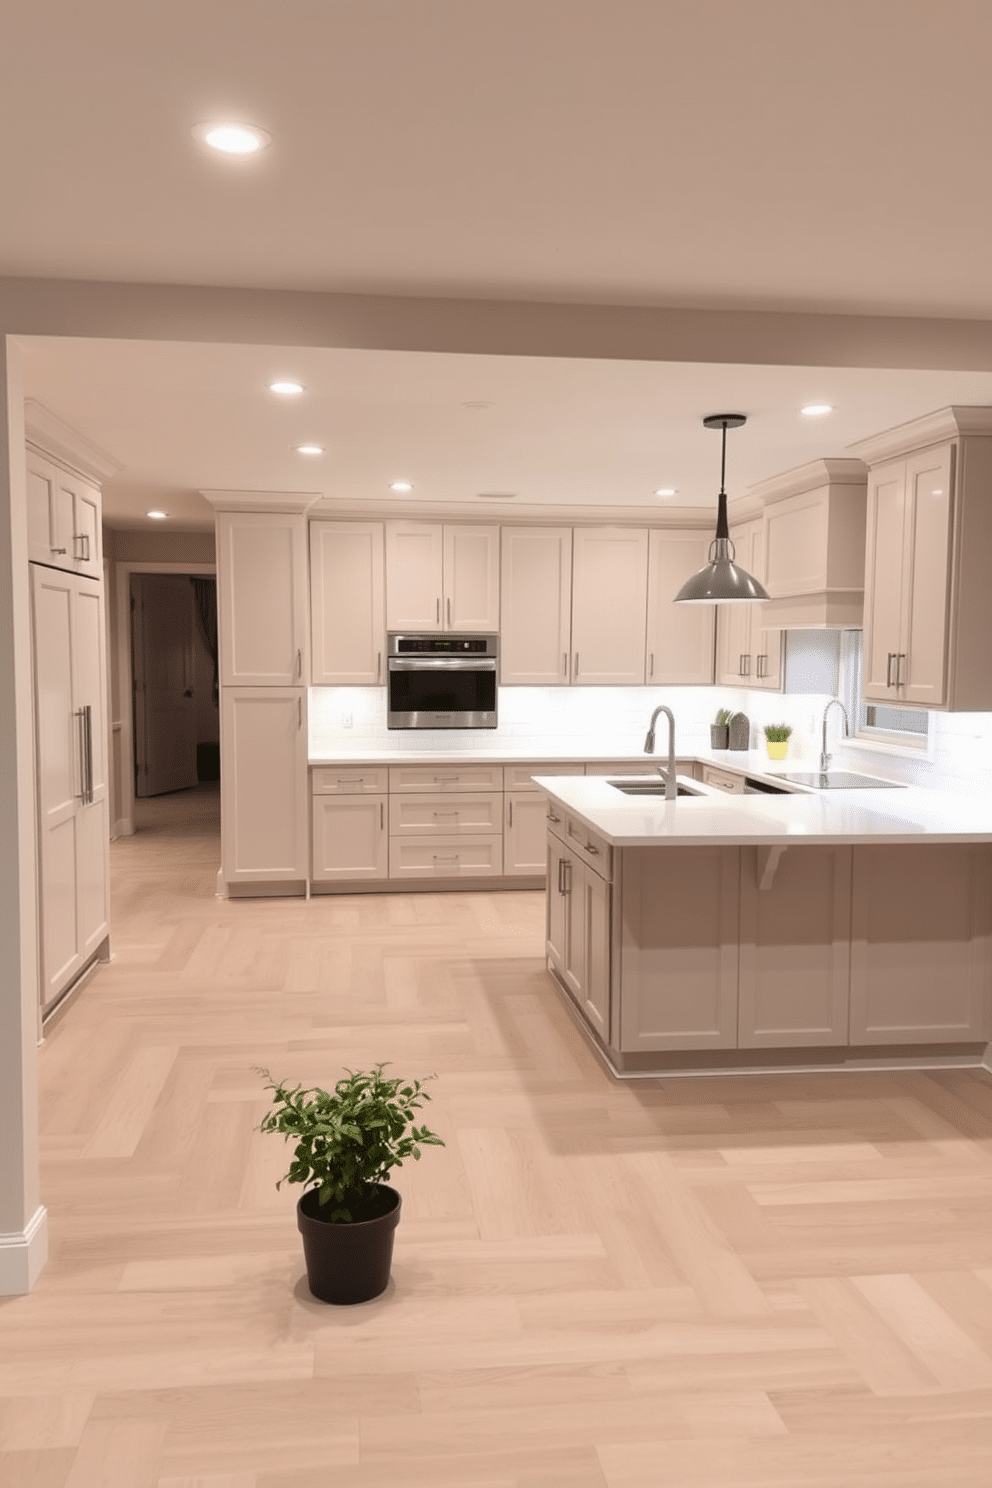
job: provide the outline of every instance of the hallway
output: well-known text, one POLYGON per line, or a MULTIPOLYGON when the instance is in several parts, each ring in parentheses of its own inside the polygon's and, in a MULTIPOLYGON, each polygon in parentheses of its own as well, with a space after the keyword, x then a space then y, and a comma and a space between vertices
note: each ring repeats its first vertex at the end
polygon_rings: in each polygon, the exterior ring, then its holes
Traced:
POLYGON ((98 971, 40 1049, 43 1198, 50 1211, 51 1259, 33 1295, 0 1303, 0 1485, 4 1488, 736 1488, 987 1488, 992 1421, 992 1077, 968 1071, 616 1083, 605 1074, 543 970, 543 894, 421 894, 226 901, 215 899, 217 786, 138 803, 144 830, 112 844, 114 961, 98 971), (404 1201, 390 1289, 375 1302, 340 1311, 313 1301, 306 1288, 292 1189, 274 1187, 288 1160, 282 1143, 255 1130, 266 1106, 256 1065, 295 1081, 330 1084, 341 1070, 381 1060, 414 1077, 439 1072, 426 1118, 448 1143, 395 1175, 404 1201))

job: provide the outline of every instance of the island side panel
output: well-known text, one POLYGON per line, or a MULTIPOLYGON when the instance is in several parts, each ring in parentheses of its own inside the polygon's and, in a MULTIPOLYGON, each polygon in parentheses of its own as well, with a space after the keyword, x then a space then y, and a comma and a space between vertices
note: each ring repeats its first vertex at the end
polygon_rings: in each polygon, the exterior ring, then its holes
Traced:
POLYGON ((992 848, 987 844, 908 844, 904 846, 856 846, 853 850, 853 884, 850 1041, 856 1045, 909 1043, 920 1044, 988 1040, 992 1034, 992 848))
POLYGON ((744 848, 741 857, 741 927, 738 1044, 740 1048, 797 1047, 848 1044, 852 849, 844 847, 803 845, 787 849, 769 872, 769 857, 779 849, 744 848))
POLYGON ((737 1011, 740 850, 734 847, 625 848, 622 853, 621 962, 618 995, 620 999, 620 1047, 623 1054, 667 1050, 697 1050, 733 1048, 737 1040, 737 1011))

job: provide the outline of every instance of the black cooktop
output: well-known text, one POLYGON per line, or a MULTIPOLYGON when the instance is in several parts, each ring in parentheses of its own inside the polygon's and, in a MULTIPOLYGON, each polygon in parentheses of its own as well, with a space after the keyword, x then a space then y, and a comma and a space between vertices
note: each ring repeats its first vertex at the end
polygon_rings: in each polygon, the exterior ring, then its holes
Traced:
POLYGON ((807 773, 784 773, 776 777, 792 783, 822 789, 887 788, 903 788, 901 783, 878 779, 844 771, 807 773))

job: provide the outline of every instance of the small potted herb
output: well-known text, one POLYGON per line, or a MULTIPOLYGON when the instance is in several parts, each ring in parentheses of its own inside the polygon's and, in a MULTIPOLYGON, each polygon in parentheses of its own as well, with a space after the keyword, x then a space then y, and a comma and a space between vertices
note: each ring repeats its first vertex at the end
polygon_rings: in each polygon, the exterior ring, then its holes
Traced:
POLYGON ((420 1158, 422 1145, 444 1145, 442 1139, 415 1120, 417 1110, 430 1098, 421 1081, 384 1077, 384 1063, 366 1072, 347 1071, 331 1091, 276 1082, 262 1068, 275 1107, 262 1120, 260 1130, 279 1133, 296 1143, 292 1162, 282 1181, 309 1185, 297 1203, 298 1226, 302 1235, 310 1290, 321 1301, 343 1304, 364 1302, 382 1293, 389 1281, 394 1234, 400 1215, 401 1195, 384 1181, 407 1157, 420 1158))
POLYGON ((710 727, 711 745, 712 749, 727 749, 729 742, 729 722, 733 712, 726 708, 721 708, 717 713, 715 722, 710 727))
POLYGON ((775 759, 783 759, 787 756, 788 743, 792 730, 789 725, 782 723, 764 725, 764 732, 768 757, 775 759))

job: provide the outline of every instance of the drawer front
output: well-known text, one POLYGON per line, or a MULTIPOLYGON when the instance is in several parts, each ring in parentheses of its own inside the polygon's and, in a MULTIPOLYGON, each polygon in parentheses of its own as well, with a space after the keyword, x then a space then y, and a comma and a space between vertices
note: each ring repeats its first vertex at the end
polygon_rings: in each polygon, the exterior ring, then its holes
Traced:
POLYGON ((580 762, 537 761, 532 763, 503 766, 503 790, 538 791, 531 778, 536 775, 547 776, 582 775, 585 771, 584 765, 580 762))
POLYGON ((389 791, 394 792, 415 792, 436 793, 440 791, 502 791, 502 766, 464 765, 454 765, 446 767, 442 765, 417 766, 390 766, 389 771, 389 791))
POLYGON ((702 770, 702 779, 703 783, 731 793, 743 794, 744 788, 744 777, 718 768, 705 763, 702 770))
POLYGON ((433 837, 395 837, 390 839, 389 854, 390 878, 399 879, 461 878, 474 877, 485 878, 502 876, 502 838, 498 836, 433 837))
POLYGON ((385 794, 388 788, 388 767, 332 767, 322 766, 312 768, 312 795, 319 795, 345 793, 370 793, 385 794))
POLYGON ((501 792, 467 791, 460 793, 452 791, 441 795, 395 794, 389 798, 390 835, 465 834, 502 833, 503 796, 501 792))
POLYGON ((610 879, 612 875, 612 859, 611 848, 608 842, 593 831, 581 820, 567 816, 565 822, 566 840, 571 848, 601 877, 610 879))

